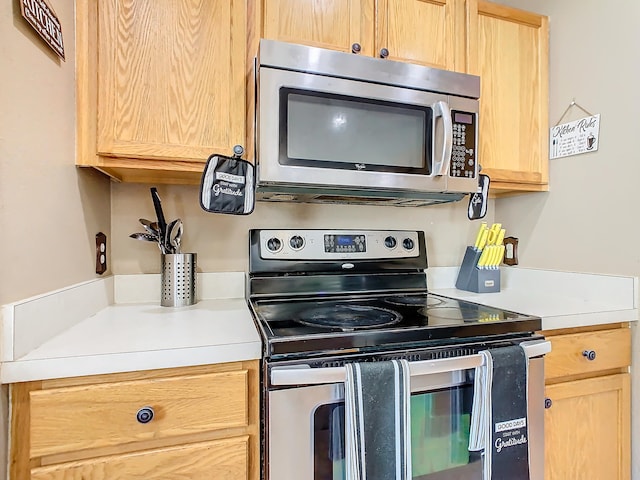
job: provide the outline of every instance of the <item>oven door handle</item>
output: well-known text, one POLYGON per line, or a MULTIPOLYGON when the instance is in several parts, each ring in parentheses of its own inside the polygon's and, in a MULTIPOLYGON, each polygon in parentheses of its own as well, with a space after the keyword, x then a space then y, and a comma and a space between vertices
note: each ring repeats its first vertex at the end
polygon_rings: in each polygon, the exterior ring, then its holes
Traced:
MULTIPOLYGON (((343 383, 346 378, 346 367, 309 368, 291 367, 273 367, 270 376, 272 385, 277 386, 308 385, 334 383, 343 383)), ((409 363, 411 376, 418 376, 450 372, 469 369, 483 365, 483 356, 479 354, 466 356, 413 362, 409 363)), ((551 351, 551 342, 535 340, 520 343, 528 358, 543 356, 551 351)))

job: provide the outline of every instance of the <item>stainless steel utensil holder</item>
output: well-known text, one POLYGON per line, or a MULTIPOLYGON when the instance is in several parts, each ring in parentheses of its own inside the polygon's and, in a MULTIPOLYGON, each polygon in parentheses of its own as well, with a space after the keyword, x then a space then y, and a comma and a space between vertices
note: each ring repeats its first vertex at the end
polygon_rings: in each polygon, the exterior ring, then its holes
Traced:
POLYGON ((168 307, 180 307, 192 305, 196 303, 196 268, 197 254, 193 253, 182 253, 180 254, 162 254, 161 287, 161 305, 168 307))

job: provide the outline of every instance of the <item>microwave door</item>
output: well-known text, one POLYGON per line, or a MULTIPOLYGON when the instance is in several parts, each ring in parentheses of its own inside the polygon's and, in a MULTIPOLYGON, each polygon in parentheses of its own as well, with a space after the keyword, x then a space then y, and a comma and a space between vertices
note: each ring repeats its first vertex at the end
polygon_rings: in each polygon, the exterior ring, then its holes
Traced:
POLYGON ((392 86, 263 67, 259 72, 258 153, 259 183, 274 185, 296 184, 319 188, 361 189, 366 188, 386 191, 444 192, 447 188, 447 167, 446 154, 451 148, 451 129, 446 95, 392 86))

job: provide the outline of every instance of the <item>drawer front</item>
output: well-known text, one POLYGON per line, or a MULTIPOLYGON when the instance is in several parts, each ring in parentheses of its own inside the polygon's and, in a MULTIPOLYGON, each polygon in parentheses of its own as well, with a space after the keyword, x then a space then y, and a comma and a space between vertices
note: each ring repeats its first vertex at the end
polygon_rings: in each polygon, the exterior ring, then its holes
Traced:
POLYGON ((110 456, 31 469, 31 480, 72 480, 81 479, 104 480, 208 480, 212 479, 243 480, 248 479, 248 437, 235 438, 139 452, 130 454, 110 456))
POLYGON ((31 443, 30 454, 32 458, 40 456, 190 434, 233 427, 248 425, 248 374, 246 370, 230 372, 179 376, 168 378, 141 380, 58 388, 30 392, 29 399, 31 413, 30 434, 31 443), (153 408, 153 418, 146 424, 137 420, 137 414, 144 406, 153 408))
POLYGON ((616 329, 552 336, 547 338, 552 343, 552 351, 545 358, 545 376, 547 380, 560 377, 590 373, 629 366, 631 362, 631 340, 629 327, 616 329))

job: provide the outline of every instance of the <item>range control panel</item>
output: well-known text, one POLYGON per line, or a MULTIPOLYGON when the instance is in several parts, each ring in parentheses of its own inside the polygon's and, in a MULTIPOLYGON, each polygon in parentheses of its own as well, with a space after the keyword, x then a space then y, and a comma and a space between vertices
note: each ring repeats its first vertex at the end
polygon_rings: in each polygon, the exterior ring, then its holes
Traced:
POLYGON ((452 156, 450 166, 450 177, 476 178, 476 167, 477 157, 476 152, 477 148, 476 141, 476 114, 460 111, 452 110, 453 134, 452 156))
POLYGON ((419 255, 418 235, 417 231, 323 230, 261 230, 260 235, 260 255, 262 259, 301 260, 361 259, 386 259, 415 257, 419 255))

